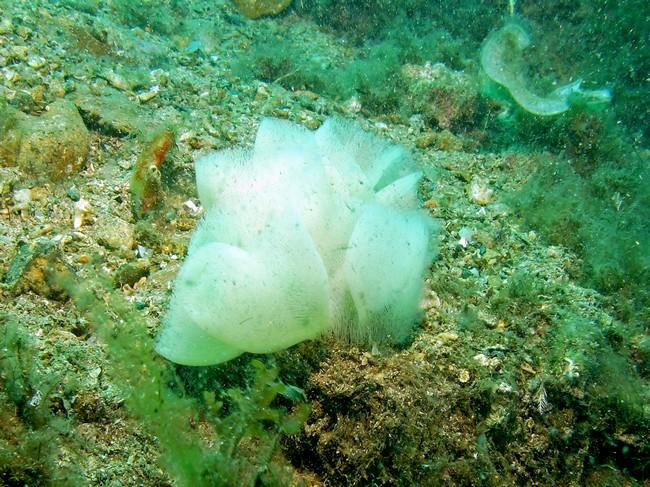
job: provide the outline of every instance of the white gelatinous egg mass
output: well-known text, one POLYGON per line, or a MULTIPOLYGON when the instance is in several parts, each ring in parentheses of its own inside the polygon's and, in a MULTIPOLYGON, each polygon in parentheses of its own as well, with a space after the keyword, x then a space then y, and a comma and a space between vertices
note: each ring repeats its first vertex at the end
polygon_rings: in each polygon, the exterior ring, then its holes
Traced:
POLYGON ((187 257, 176 280, 173 296, 157 341, 156 350, 171 361, 189 365, 209 365, 229 360, 245 352, 260 353, 274 352, 330 331, 344 338, 366 344, 384 341, 399 342, 406 339, 420 316, 419 307, 425 269, 433 257, 432 234, 437 230, 434 221, 418 209, 417 188, 421 175, 414 167, 406 150, 367 133, 351 122, 330 118, 315 132, 283 120, 263 119, 252 150, 228 149, 196 160, 197 193, 207 213, 192 237, 187 257))

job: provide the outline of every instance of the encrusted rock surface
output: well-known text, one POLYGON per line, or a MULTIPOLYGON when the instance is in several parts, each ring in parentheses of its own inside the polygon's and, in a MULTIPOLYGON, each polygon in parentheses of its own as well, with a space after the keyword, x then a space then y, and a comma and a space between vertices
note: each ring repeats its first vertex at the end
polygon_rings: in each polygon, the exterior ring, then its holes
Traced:
POLYGON ((60 180, 77 172, 85 164, 89 151, 90 136, 78 111, 74 104, 65 100, 56 100, 49 107, 48 111, 37 117, 26 117, 20 121, 17 129, 21 135, 21 141, 16 160, 17 165, 23 170, 39 180, 60 180))

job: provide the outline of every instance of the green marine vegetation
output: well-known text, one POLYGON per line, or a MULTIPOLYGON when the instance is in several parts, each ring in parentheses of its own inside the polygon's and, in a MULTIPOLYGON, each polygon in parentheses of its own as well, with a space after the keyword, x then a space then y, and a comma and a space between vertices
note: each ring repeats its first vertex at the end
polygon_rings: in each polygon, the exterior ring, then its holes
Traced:
POLYGON ((551 243, 565 245, 573 249, 582 259, 582 272, 576 276, 586 284, 623 299, 614 299, 612 303, 624 319, 641 323, 649 319, 648 311, 650 304, 650 254, 648 250, 650 231, 650 192, 647 182, 650 177, 650 168, 638 150, 632 147, 626 155, 610 153, 610 158, 599 157, 594 159, 579 158, 572 163, 560 159, 540 160, 538 168, 521 190, 511 196, 511 202, 529 225, 542 231, 551 243))
MULTIPOLYGON (((50 285, 66 290, 87 322, 106 347, 107 359, 102 367, 107 379, 123 398, 127 413, 142 424, 146 432, 156 438, 160 449, 159 464, 165 474, 181 486, 206 485, 285 485, 290 484, 293 472, 279 450, 281 437, 297 433, 310 410, 299 388, 285 384, 278 377, 279 370, 274 364, 253 360, 247 365, 242 360, 238 371, 239 379, 230 378, 231 386, 223 390, 192 387, 192 395, 187 394, 179 374, 155 353, 147 323, 136 309, 115 290, 109 279, 100 277, 82 282, 66 271, 50 274, 50 285), (204 429, 196 428, 197 422, 206 425, 204 429)), ((0 483, 10 485, 76 485, 84 483, 83 474, 76 466, 82 464, 84 440, 74 435, 83 420, 77 408, 71 406, 71 397, 77 396, 74 373, 58 375, 43 367, 44 356, 52 354, 39 346, 35 337, 11 316, 1 315, 0 321, 0 416, 3 426, 0 430, 0 483), (60 461, 64 449, 66 461, 60 461)))
MULTIPOLYGON (((428 21, 414 24, 403 12, 389 22, 382 25, 381 34, 376 37, 366 37, 356 47, 355 56, 334 57, 327 46, 311 45, 299 42, 290 35, 279 35, 276 30, 265 30, 263 26, 259 35, 254 38, 249 48, 242 52, 232 61, 233 72, 246 79, 256 78, 269 83, 277 83, 288 89, 306 89, 336 100, 346 101, 353 97, 357 98, 365 111, 384 114, 394 112, 411 115, 409 84, 402 71, 406 63, 422 64, 432 60, 444 63, 452 69, 461 69, 465 47, 450 36, 444 29, 430 25, 428 21)), ((353 35, 356 31, 345 34, 353 35)))
POLYGON ((438 3, 427 0, 366 0, 352 2, 348 0, 302 0, 295 3, 295 10, 303 12, 324 28, 346 36, 355 44, 360 45, 368 41, 376 41, 386 37, 387 33, 402 30, 405 37, 414 33, 412 29, 419 30, 418 35, 429 31, 443 23, 453 27, 459 18, 463 20, 457 28, 471 34, 473 30, 482 31, 477 25, 490 21, 491 17, 497 18, 499 14, 492 4, 479 4, 463 1, 447 1, 443 9, 438 3), (468 30, 468 24, 473 27, 468 30))
POLYGON ((529 176, 506 199, 528 226, 537 230, 552 244, 566 247, 579 258, 566 264, 571 277, 584 286, 600 291, 603 295, 592 293, 579 310, 574 303, 562 302, 563 284, 546 282, 534 276, 515 272, 508 285, 492 299, 492 305, 503 319, 515 320, 515 330, 522 334, 530 321, 539 322, 537 332, 545 338, 540 345, 547 354, 542 377, 529 384, 537 393, 540 411, 546 411, 549 404, 574 415, 580 426, 570 435, 558 434, 556 440, 569 445, 587 444, 590 465, 610 464, 638 478, 648 476, 648 445, 638 432, 647 431, 650 424, 647 379, 650 375, 647 328, 650 306, 650 191, 647 184, 650 174, 646 155, 638 143, 625 134, 616 123, 618 106, 609 106, 609 93, 601 90, 585 91, 570 83, 557 89, 547 96, 536 95, 528 86, 520 51, 529 44, 528 33, 517 23, 512 21, 486 39, 482 49, 482 66, 492 81, 490 94, 513 99, 517 104, 514 116, 505 124, 511 143, 549 149, 558 155, 540 154, 535 156, 529 176), (589 312, 589 299, 596 299, 612 312, 613 317, 589 312))
POLYGON ((187 2, 179 0, 114 0, 110 2, 110 7, 124 24, 152 30, 157 33, 168 34, 174 33, 178 28, 178 18, 186 14, 189 7, 187 2))
POLYGON ((167 474, 182 486, 201 485, 230 485, 285 484, 291 481, 291 471, 279 454, 279 439, 286 434, 295 434, 309 413, 309 405, 299 402, 288 412, 278 403, 281 395, 293 401, 301 398, 296 387, 284 384, 278 377, 278 368, 255 360, 250 363, 251 382, 242 389, 234 387, 224 391, 204 390, 199 398, 188 397, 176 372, 156 354, 146 321, 141 318, 137 310, 117 293, 109 291, 111 284, 99 278, 95 281, 80 283, 69 274, 59 274, 54 279, 69 292, 78 308, 89 320, 108 347, 108 367, 111 378, 123 392, 129 413, 140 420, 148 432, 156 437, 161 447, 160 464, 167 474), (199 417, 208 424, 211 434, 205 439, 192 425, 199 417))
POLYGON ((361 57, 336 66, 323 54, 314 55, 290 38, 275 39, 263 35, 253 43, 253 47, 238 57, 233 63, 234 72, 245 78, 255 78, 270 83, 277 83, 287 88, 296 88, 305 89, 337 99, 346 100, 354 96, 358 97, 363 106, 372 111, 387 112, 396 108, 405 89, 400 72, 402 61, 402 49, 390 41, 375 44, 361 57))
POLYGON ((74 485, 79 481, 80 473, 74 465, 60 462, 57 458, 61 447, 75 448, 75 440, 70 436, 73 430, 71 423, 64 415, 52 412, 54 403, 64 400, 59 391, 60 377, 44 371, 35 342, 28 331, 11 316, 2 313, 0 317, 0 425, 0 485, 44 485, 48 483, 74 485))
MULTIPOLYGON (((643 437, 650 427, 650 411, 647 407, 650 396, 646 380, 650 373, 650 357, 648 353, 648 339, 640 327, 614 319, 591 306, 592 292, 579 301, 562 298, 572 293, 565 290, 566 283, 549 282, 522 269, 514 272, 504 287, 490 299, 490 305, 500 318, 511 323, 508 332, 525 338, 526 344, 522 353, 526 360, 540 368, 539 374, 531 374, 527 382, 529 393, 534 397, 539 415, 544 417, 550 434, 549 439, 559 449, 568 452, 586 448, 588 462, 593 466, 609 464, 638 478, 646 477, 649 466, 644 460, 650 452, 650 447, 643 437), (563 431, 558 427, 565 419, 569 414, 576 425, 572 431, 563 431), (535 332, 531 337, 530 326, 535 323, 535 332)), ((516 433, 500 433, 509 436, 516 433)))

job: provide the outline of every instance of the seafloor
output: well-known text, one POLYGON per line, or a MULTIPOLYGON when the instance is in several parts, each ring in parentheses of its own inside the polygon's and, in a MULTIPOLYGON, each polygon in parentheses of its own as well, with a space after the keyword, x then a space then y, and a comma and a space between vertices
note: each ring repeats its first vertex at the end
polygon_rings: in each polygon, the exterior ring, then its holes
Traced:
MULTIPOLYGON (((589 152, 598 115, 578 116, 560 129, 542 120, 543 131, 573 129, 574 151, 513 136, 500 145, 492 140, 505 106, 486 97, 479 85, 478 51, 481 39, 509 14, 507 2, 495 2, 493 15, 464 40, 459 25, 444 31, 448 11, 436 27, 439 57, 420 62, 394 61, 402 92, 373 96, 372 76, 341 95, 316 74, 370 56, 359 36, 373 36, 379 28, 365 17, 350 20, 344 2, 297 2, 279 16, 248 20, 230 2, 0 1, 0 380, 0 485, 643 485, 648 472, 648 340, 644 326, 630 326, 612 302, 626 296, 602 293, 585 284, 581 250, 552 241, 524 221, 512 201, 539 165, 566 164, 589 152), (283 117, 313 129, 333 115, 354 119, 366 130, 410 149, 425 175, 421 190, 423 205, 441 224, 437 256, 426 277, 423 322, 405 346, 378 345, 368 350, 327 337, 268 356, 247 355, 219 366, 197 369, 171 365, 153 353, 152 343, 191 234, 202 215, 193 180, 193 159, 204 151, 251 144, 262 116, 283 117), (313 64, 308 67, 279 61, 257 44, 260 40, 290 47, 313 64)), ((537 32, 563 32, 590 14, 588 2, 549 2, 556 15, 546 18, 535 4, 522 2, 520 16, 535 18, 537 32)), ((582 60, 564 59, 561 39, 533 47, 546 58, 539 70, 567 81, 582 60)), ((622 129, 636 158, 647 159, 641 126, 622 129)), ((533 132, 537 120, 519 116, 533 132)), ((354 73, 375 69, 369 61, 354 73)), ((626 199, 613 192, 607 200, 626 199)))

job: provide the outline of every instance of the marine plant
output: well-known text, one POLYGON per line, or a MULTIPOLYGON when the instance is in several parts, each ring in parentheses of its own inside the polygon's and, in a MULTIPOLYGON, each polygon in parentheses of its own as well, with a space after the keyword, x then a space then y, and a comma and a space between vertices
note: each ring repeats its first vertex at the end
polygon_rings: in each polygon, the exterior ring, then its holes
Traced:
POLYGON ((292 471, 279 452, 279 439, 286 434, 295 434, 309 412, 308 405, 298 402, 290 413, 277 402, 282 394, 292 401, 301 401, 294 387, 283 383, 278 377, 278 367, 258 361, 251 361, 251 382, 241 387, 232 387, 225 391, 203 390, 196 398, 184 393, 182 383, 173 368, 156 354, 147 323, 136 309, 112 288, 110 281, 99 274, 93 279, 82 282, 67 272, 54 275, 52 279, 67 290, 80 312, 86 317, 107 346, 107 373, 124 395, 127 411, 142 423, 147 431, 156 437, 160 445, 160 466, 180 485, 232 485, 285 484, 291 481, 292 471), (208 425, 209 435, 206 439, 193 425, 200 420, 208 425))
POLYGON ((51 412, 53 397, 60 377, 45 372, 39 359, 34 338, 13 316, 2 314, 0 318, 0 422, 3 426, 0 430, 0 483, 7 485, 25 485, 74 484, 79 481, 80 473, 73 464, 56 461, 63 446, 74 449, 75 441, 69 437, 72 430, 71 422, 62 415, 51 412))
POLYGON ((650 176, 650 171, 647 165, 635 150, 630 150, 628 157, 594 161, 589 172, 581 175, 568 161, 551 160, 539 166, 522 189, 511 197, 511 201, 529 225, 542 231, 552 243, 568 245, 582 257, 583 282, 607 293, 617 293, 625 298, 616 305, 622 313, 625 302, 634 303, 631 313, 641 313, 634 321, 642 322, 648 314, 644 312, 650 302, 650 255, 647 250, 650 193, 645 182, 650 176))
POLYGON ((173 33, 178 26, 178 17, 184 15, 187 11, 188 6, 187 3, 179 0, 113 0, 110 4, 110 8, 114 10, 118 18, 127 25, 136 26, 145 29, 151 29, 156 32, 164 34, 173 33))

